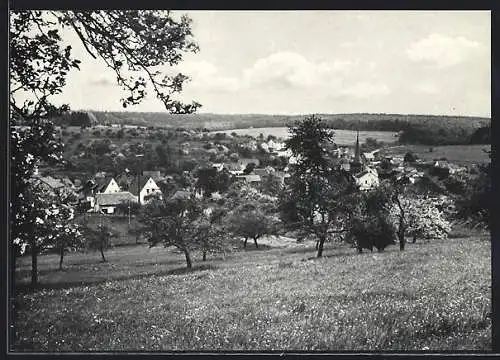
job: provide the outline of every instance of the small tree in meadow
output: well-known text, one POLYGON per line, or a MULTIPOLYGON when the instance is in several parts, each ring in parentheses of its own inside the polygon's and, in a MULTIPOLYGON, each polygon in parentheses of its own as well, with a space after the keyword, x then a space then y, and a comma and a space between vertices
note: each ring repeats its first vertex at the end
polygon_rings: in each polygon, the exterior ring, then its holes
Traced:
MULTIPOLYGON (((446 238, 451 229, 451 225, 445 216, 444 212, 438 208, 437 200, 432 198, 421 196, 405 196, 400 200, 401 207, 404 208, 405 235, 409 235, 413 238, 412 242, 415 243, 418 238, 430 239, 433 238, 446 238)), ((401 211, 396 207, 392 207, 391 212, 393 217, 400 217, 401 211)))
POLYGON ((248 239, 252 239, 254 242, 257 249, 258 247, 258 239, 266 235, 271 235, 276 233, 278 221, 276 217, 266 211, 266 205, 255 201, 249 200, 236 208, 227 219, 227 229, 233 234, 244 238, 244 247, 246 248, 248 239))
POLYGON ((113 238, 118 237, 115 231, 107 225, 103 224, 98 224, 96 228, 93 228, 87 225, 86 224, 84 228, 84 233, 87 240, 87 248, 93 250, 99 251, 103 262, 107 261, 105 257, 104 252, 111 247, 111 242, 113 238))
POLYGON ((352 240, 360 253, 364 249, 368 249, 372 250, 374 246, 378 251, 382 251, 388 246, 395 243, 395 235, 396 229, 393 220, 390 216, 391 203, 391 199, 383 188, 377 188, 366 192, 362 192, 357 195, 355 199, 357 205, 346 223, 345 227, 348 229, 346 239, 352 240))
MULTIPOLYGON (((289 129, 291 137, 286 141, 286 146, 298 160, 291 170, 290 184, 281 195, 281 204, 287 204, 288 209, 281 214, 294 215, 293 224, 301 229, 304 233, 313 235, 318 239, 317 248, 317 258, 322 256, 324 243, 332 234, 345 231, 342 226, 343 219, 350 213, 350 209, 353 203, 350 198, 356 191, 352 178, 345 173, 335 170, 327 149, 333 146, 333 133, 321 119, 315 116, 311 116, 296 124, 296 126, 289 129)), ((285 218, 285 222, 290 223, 290 219, 285 218)))
POLYGON ((192 268, 192 258, 191 254, 193 250, 201 249, 205 252, 212 248, 216 248, 219 243, 218 233, 214 235, 216 233, 214 225, 204 210, 206 209, 203 201, 195 198, 194 194, 179 191, 170 198, 162 199, 154 199, 147 205, 143 207, 141 218, 143 224, 143 230, 147 237, 150 247, 160 244, 166 246, 174 246, 184 253, 188 270, 192 268))

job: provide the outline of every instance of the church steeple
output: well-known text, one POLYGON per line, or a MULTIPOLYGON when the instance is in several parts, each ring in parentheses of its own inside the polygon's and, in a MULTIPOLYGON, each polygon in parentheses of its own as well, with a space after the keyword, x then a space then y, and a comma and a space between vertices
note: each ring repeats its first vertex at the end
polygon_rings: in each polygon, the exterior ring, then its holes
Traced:
POLYGON ((357 133, 355 148, 355 155, 354 162, 359 164, 360 163, 361 163, 360 153, 359 138, 359 130, 358 128, 357 133))
POLYGON ((360 152, 359 137, 359 130, 358 128, 357 133, 355 147, 355 151, 354 158, 350 165, 352 174, 355 174, 361 171, 363 167, 363 165, 360 152))

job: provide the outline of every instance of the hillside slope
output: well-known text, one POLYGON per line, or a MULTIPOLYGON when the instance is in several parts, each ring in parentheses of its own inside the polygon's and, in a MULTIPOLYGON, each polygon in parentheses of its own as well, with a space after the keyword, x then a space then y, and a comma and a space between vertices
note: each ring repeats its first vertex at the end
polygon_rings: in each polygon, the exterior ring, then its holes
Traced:
MULTIPOLYGON (((190 128, 205 128, 209 130, 223 130, 254 127, 277 127, 286 126, 304 118, 305 115, 276 115, 254 114, 237 114, 233 115, 223 114, 204 114, 174 115, 166 113, 140 112, 112 112, 90 111, 95 117, 98 124, 126 124, 146 126, 175 128, 179 127, 190 128)), ((444 126, 459 126, 467 129, 490 125, 490 118, 423 115, 377 114, 319 114, 319 116, 338 129, 350 129, 373 130, 402 131, 406 124, 426 124, 430 122, 444 126)))

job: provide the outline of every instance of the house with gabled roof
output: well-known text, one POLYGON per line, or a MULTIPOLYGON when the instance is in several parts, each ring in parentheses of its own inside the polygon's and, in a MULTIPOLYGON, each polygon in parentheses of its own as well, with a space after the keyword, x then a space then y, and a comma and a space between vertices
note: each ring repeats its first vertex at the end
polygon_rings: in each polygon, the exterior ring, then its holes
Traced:
POLYGON ((39 176, 38 179, 40 181, 41 185, 51 189, 54 190, 58 190, 63 188, 66 187, 65 183, 62 181, 58 179, 54 178, 50 176, 39 176))
POLYGON ((237 181, 238 180, 242 180, 249 184, 254 183, 258 183, 262 180, 260 175, 252 174, 248 174, 250 175, 240 175, 236 176, 237 181))
POLYGON ((104 193, 100 193, 96 194, 95 198, 94 209, 95 212, 100 212, 108 214, 112 214, 116 212, 117 207, 124 203, 127 204, 137 203, 137 197, 131 193, 127 191, 120 191, 122 192, 104 193))
POLYGON ((96 189, 98 193, 108 193, 121 192, 122 190, 118 184, 113 177, 106 177, 102 178, 95 178, 95 182, 97 183, 97 189, 96 189))
POLYGON ((140 204, 144 204, 148 202, 147 197, 156 194, 162 196, 161 190, 153 178, 150 176, 140 175, 142 176, 135 177, 131 183, 129 189, 129 191, 137 197, 138 197, 140 204))
POLYGON ((363 190, 368 190, 378 186, 379 184, 379 179, 377 171, 374 169, 367 167, 362 171, 358 173, 353 176, 357 186, 358 186, 360 190, 365 191, 363 190))

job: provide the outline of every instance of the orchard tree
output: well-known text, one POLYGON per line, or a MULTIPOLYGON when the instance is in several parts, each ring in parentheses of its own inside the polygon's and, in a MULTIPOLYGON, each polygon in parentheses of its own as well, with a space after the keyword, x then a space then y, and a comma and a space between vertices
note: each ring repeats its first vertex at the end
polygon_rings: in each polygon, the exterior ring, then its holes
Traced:
POLYGON ((117 237, 117 233, 109 226, 105 224, 100 223, 94 228, 86 224, 84 228, 84 233, 87 240, 87 244, 86 245, 88 249, 99 251, 103 262, 107 261, 105 257, 104 252, 111 247, 111 243, 112 239, 117 237))
POLYGON ((219 172, 215 167, 199 168, 196 174, 197 178, 195 187, 200 190, 202 190, 204 196, 209 197, 212 193, 217 192, 225 192, 229 187, 231 183, 231 178, 229 173, 224 170, 219 172))
POLYGON ((191 252, 194 250, 203 249, 207 250, 207 242, 204 241, 207 236, 210 236, 210 224, 206 217, 204 210, 203 202, 198 199, 192 194, 186 191, 178 191, 172 197, 164 199, 154 199, 142 208, 141 221, 143 224, 143 230, 151 247, 160 244, 166 246, 174 246, 184 253, 185 256, 187 268, 191 270, 192 266, 191 252))
MULTIPOLYGON (((350 176, 333 168, 327 149, 334 147, 333 133, 319 117, 311 116, 296 124, 296 126, 289 129, 290 137, 286 142, 286 149, 291 150, 293 155, 297 158, 297 163, 292 166, 290 184, 283 193, 281 204, 287 204, 286 214, 294 216, 295 224, 305 233, 317 236, 317 257, 322 257, 324 243, 332 234, 345 231, 342 227, 343 219, 349 215, 353 203, 351 197, 356 191, 353 180, 350 176)), ((290 221, 291 219, 285 217, 285 221, 290 221)))
MULTIPOLYGON (((190 18, 183 16, 176 20, 169 11, 136 10, 64 11, 14 11, 10 11, 9 48, 10 90, 9 96, 10 118, 11 179, 10 208, 11 227, 10 241, 11 291, 14 290, 15 261, 18 251, 34 241, 33 225, 36 218, 18 219, 35 214, 28 209, 33 203, 34 190, 29 183, 35 166, 42 162, 61 161, 61 147, 58 140, 54 135, 54 129, 49 119, 62 115, 69 110, 68 104, 54 105, 53 97, 61 93, 70 71, 79 69, 80 60, 73 57, 71 46, 63 46, 60 30, 68 29, 77 35, 90 56, 100 59, 116 74, 118 84, 125 90, 121 102, 124 107, 140 103, 145 97, 149 87, 170 113, 192 113, 201 105, 195 102, 187 105, 175 99, 175 94, 181 92, 188 77, 182 74, 165 73, 162 69, 177 65, 185 53, 198 51, 198 47, 192 38, 190 18), (14 125, 29 125, 30 129, 18 130, 14 125)), ((36 273, 32 277, 36 282, 36 273)))
MULTIPOLYGON (((440 200, 422 196, 405 196, 400 201, 401 207, 404 208, 405 235, 408 235, 413 238, 412 242, 415 243, 418 238, 430 239, 433 238, 446 238, 451 228, 451 226, 445 215, 444 211, 439 209, 440 200)), ((393 217, 399 217, 401 213, 399 209, 395 207, 392 210, 393 217)))
POLYGON ((50 228, 48 232, 48 237, 50 241, 59 251, 59 270, 63 269, 64 254, 68 251, 82 249, 84 246, 84 239, 81 227, 75 220, 75 207, 72 205, 76 203, 76 193, 68 189, 63 189, 55 191, 55 198, 53 203, 58 205, 59 209, 54 210, 54 206, 52 212, 54 216, 47 224, 50 228))
POLYGON ((390 215, 390 211, 392 204, 391 200, 384 188, 376 188, 365 192, 360 192, 354 199, 356 205, 351 215, 345 225, 347 232, 346 240, 353 240, 356 247, 360 253, 365 249, 373 250, 374 246, 378 251, 382 251, 388 246, 395 243, 395 235, 396 229, 393 220, 390 215))
MULTIPOLYGON (((38 254, 43 250, 49 248, 54 248, 59 249, 62 253, 69 247, 79 247, 81 239, 78 225, 73 222, 74 216, 74 209, 70 200, 70 194, 62 191, 56 191, 45 185, 35 178, 31 180, 29 185, 23 195, 23 200, 26 206, 20 208, 15 217, 15 221, 19 231, 16 237, 12 240, 17 254, 23 254, 28 248, 31 258, 31 263, 32 267, 31 276, 31 286, 36 286, 38 282, 38 254)), ((62 267, 63 255, 61 255, 60 262, 60 268, 62 267)))
POLYGON ((260 190, 265 194, 273 196, 277 196, 281 191, 283 188, 283 184, 281 180, 278 176, 271 172, 263 176, 260 185, 260 190))
POLYGON ((276 234, 278 227, 279 220, 275 215, 270 212, 270 206, 266 206, 266 203, 261 203, 255 200, 249 200, 233 210, 226 220, 228 231, 237 236, 244 238, 244 247, 246 248, 248 239, 252 239, 255 243, 255 247, 258 248, 258 239, 263 236, 276 234))
POLYGON ((227 209, 222 205, 212 202, 205 202, 203 214, 193 225, 194 227, 198 229, 198 240, 200 244, 202 252, 202 260, 206 261, 208 252, 215 253, 225 252, 228 248, 227 233, 223 223, 224 216, 227 214, 227 209))
POLYGON ((389 195, 392 202, 390 213, 397 227, 397 235, 401 251, 405 250, 406 240, 406 236, 409 235, 413 237, 413 243, 419 237, 429 238, 434 237, 439 238, 446 237, 450 230, 450 226, 444 208, 450 206, 448 201, 445 207, 443 201, 437 201, 438 197, 432 196, 428 194, 422 195, 418 189, 418 183, 412 185, 406 177, 402 176, 397 178, 387 180, 380 185, 383 192, 389 195))
MULTIPOLYGON (((466 190, 464 196, 457 201, 457 217, 469 223, 473 223, 476 225, 484 225, 492 230, 495 217, 490 215, 495 205, 492 189, 492 176, 493 174, 491 161, 489 163, 480 165, 478 173, 476 177, 467 182, 466 190)), ((491 151, 487 153, 491 159, 491 151)))

